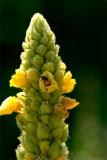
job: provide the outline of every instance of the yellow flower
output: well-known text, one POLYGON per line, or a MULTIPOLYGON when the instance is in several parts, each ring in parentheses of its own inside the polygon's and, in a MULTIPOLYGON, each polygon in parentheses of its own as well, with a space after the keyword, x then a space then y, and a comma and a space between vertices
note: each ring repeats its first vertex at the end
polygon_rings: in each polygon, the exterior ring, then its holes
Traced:
POLYGON ((20 69, 17 69, 15 74, 13 75, 11 80, 10 81, 10 86, 13 86, 18 88, 22 88, 26 87, 26 86, 28 82, 27 83, 27 79, 26 76, 27 78, 26 72, 20 69))
POLYGON ((79 105, 79 101, 78 103, 75 99, 72 99, 68 97, 62 97, 60 100, 59 104, 55 106, 54 111, 57 115, 58 113, 60 117, 67 118, 69 116, 69 112, 67 111, 70 109, 72 109, 78 105, 79 105))
POLYGON ((10 97, 12 96, 8 97, 5 101, 2 102, 0 109, 0 115, 5 115, 12 114, 14 112, 20 112, 22 108, 23 106, 24 108, 24 104, 19 100, 15 97, 10 97))
POLYGON ((79 105, 79 101, 78 103, 75 99, 72 99, 68 97, 62 97, 61 100, 61 102, 60 102, 63 108, 66 108, 67 110, 72 109, 78 105, 79 105))
POLYGON ((72 79, 72 75, 70 71, 69 71, 65 74, 62 84, 62 93, 68 93, 72 91, 73 90, 76 83, 75 79, 72 79))
POLYGON ((45 71, 41 76, 39 82, 39 86, 42 92, 46 92, 50 93, 53 92, 58 89, 58 86, 55 80, 54 79, 53 75, 49 72, 47 71, 45 71))

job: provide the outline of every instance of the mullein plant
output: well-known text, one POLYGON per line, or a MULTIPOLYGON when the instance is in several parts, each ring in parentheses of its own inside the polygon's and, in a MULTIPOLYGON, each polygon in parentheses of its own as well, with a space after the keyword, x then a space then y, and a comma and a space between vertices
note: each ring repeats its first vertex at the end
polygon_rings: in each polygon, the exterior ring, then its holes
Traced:
POLYGON ((64 94, 72 91, 76 83, 75 79, 72 79, 72 75, 70 71, 66 71, 66 65, 62 62, 61 58, 58 54, 59 50, 59 46, 56 43, 55 35, 51 30, 46 20, 40 13, 36 13, 32 18, 29 26, 27 30, 25 40, 22 44, 23 50, 24 50, 21 54, 21 64, 19 68, 15 70, 15 74, 11 76, 10 85, 12 87, 20 88, 23 92, 19 92, 16 96, 9 96, 6 100, 2 102, 0 109, 0 115, 7 115, 17 112, 16 119, 17 124, 21 131, 21 134, 18 138, 20 143, 16 150, 17 160, 68 160, 68 149, 65 143, 68 137, 69 133, 68 125, 65 121, 69 114, 69 110, 75 107, 80 103, 75 100, 65 96, 64 94))

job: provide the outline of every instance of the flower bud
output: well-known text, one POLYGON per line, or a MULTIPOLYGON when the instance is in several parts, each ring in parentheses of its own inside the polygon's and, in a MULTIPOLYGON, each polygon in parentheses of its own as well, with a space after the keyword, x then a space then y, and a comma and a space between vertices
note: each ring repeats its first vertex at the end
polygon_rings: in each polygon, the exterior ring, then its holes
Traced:
POLYGON ((53 62, 55 58, 55 53, 56 55, 55 51, 51 50, 47 52, 46 55, 46 60, 50 62, 53 62))
POLYGON ((41 37, 40 43, 46 45, 47 47, 48 43, 48 38, 45 32, 42 38, 41 37))
POLYGON ((47 48, 46 49, 45 45, 42 44, 38 46, 36 50, 37 54, 41 55, 39 56, 44 56, 46 52, 47 48))
POLYGON ((40 115, 40 119, 43 124, 48 125, 49 123, 50 115, 40 115))
POLYGON ((57 159, 60 155, 61 150, 60 149, 60 142, 58 141, 54 141, 50 147, 48 152, 49 158, 50 159, 55 160, 53 159, 57 159))
POLYGON ((33 61, 32 62, 35 68, 40 69, 44 62, 43 58, 41 56, 37 55, 33 58, 33 61))
POLYGON ((45 140, 46 141, 42 140, 44 141, 40 141, 40 149, 42 154, 45 155, 46 155, 48 150, 49 150, 49 141, 45 140))
POLYGON ((66 142, 69 134, 68 125, 69 124, 65 124, 63 128, 63 132, 62 139, 61 137, 62 142, 66 142))
POLYGON ((51 127, 54 128, 58 128, 63 122, 63 120, 55 114, 52 114, 50 118, 51 127))
POLYGON ((46 71, 50 71, 48 72, 52 73, 54 72, 54 64, 52 62, 48 62, 44 64, 42 68, 42 73, 46 71))
POLYGON ((44 140, 49 138, 50 136, 49 128, 45 125, 42 123, 38 122, 37 131, 37 136, 39 140, 44 140))
POLYGON ((25 42, 24 43, 23 41, 22 46, 25 51, 26 49, 30 49, 30 47, 29 43, 25 42))
POLYGON ((48 102, 43 102, 40 106, 39 108, 40 112, 39 110, 40 114, 50 114, 51 112, 50 106, 49 106, 48 102))
POLYGON ((26 60, 23 59, 21 67, 22 70, 26 70, 31 67, 31 65, 30 61, 26 60))
POLYGON ((29 81, 30 82, 35 81, 33 82, 37 82, 39 79, 40 74, 38 70, 34 68, 31 68, 27 70, 27 77, 29 81))
POLYGON ((39 43, 35 40, 31 40, 29 43, 32 50, 35 51, 37 47, 38 45, 39 47, 39 43))
POLYGON ((60 126, 59 128, 55 128, 52 132, 52 136, 57 139, 61 139, 63 134, 63 128, 60 126))
POLYGON ((35 143, 32 139, 32 137, 28 134, 25 133, 19 137, 19 139, 21 142, 23 146, 27 151, 32 153, 36 151, 36 152, 40 152, 39 151, 35 145, 35 149, 34 147, 34 143, 35 143))
POLYGON ((60 89, 61 89, 62 84, 64 76, 64 71, 62 70, 57 70, 54 75, 55 79, 57 82, 60 89))

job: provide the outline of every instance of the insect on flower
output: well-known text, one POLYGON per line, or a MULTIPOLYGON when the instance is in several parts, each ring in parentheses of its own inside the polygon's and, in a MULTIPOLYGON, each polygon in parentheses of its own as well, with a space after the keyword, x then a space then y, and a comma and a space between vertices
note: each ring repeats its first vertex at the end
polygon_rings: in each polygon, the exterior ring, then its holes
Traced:
POLYGON ((40 88, 42 91, 42 92, 46 92, 50 93, 58 89, 58 87, 56 81, 55 81, 53 76, 50 72, 46 71, 40 76, 39 84, 40 88))
POLYGON ((39 78, 42 80, 43 80, 47 81, 48 79, 48 77, 43 75, 39 78))
MULTIPOLYGON (((44 81, 45 86, 47 86, 48 87, 51 83, 47 76, 43 75, 39 78, 44 81)), ((46 89, 47 91, 47 88, 46 89)))

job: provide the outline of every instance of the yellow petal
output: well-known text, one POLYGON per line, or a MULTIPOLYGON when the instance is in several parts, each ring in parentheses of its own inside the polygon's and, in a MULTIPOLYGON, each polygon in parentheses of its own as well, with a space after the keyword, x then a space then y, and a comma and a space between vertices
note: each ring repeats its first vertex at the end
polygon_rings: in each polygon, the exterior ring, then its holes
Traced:
POLYGON ((12 114, 14 112, 19 112, 23 106, 24 105, 20 102, 22 101, 20 101, 15 97, 10 97, 12 96, 8 97, 5 101, 2 102, 0 109, 0 115, 5 115, 12 114))
POLYGON ((62 91, 63 93, 67 93, 71 92, 74 88, 76 83, 76 80, 74 79, 72 79, 72 75, 70 71, 68 71, 65 75, 63 80, 62 87, 62 91))
POLYGON ((78 105, 79 105, 79 101, 78 103, 75 99, 72 99, 68 97, 63 97, 61 100, 62 107, 65 107, 68 111, 68 109, 72 109, 78 105))
POLYGON ((13 75, 11 80, 10 81, 10 86, 13 86, 18 88, 22 88, 26 87, 27 83, 28 84, 27 80, 26 76, 27 78, 26 72, 20 69, 17 69, 15 74, 13 75))
POLYGON ((59 100, 59 105, 56 105, 54 108, 54 112, 59 115, 59 116, 63 118, 67 118, 69 115, 68 109, 69 111, 69 109, 73 109, 75 107, 80 103, 78 102, 74 99, 72 99, 68 97, 61 97, 60 102, 59 100))
POLYGON ((58 86, 56 81, 55 81, 53 76, 50 72, 46 71, 41 75, 39 82, 39 86, 42 92, 46 92, 51 93, 58 89, 58 86))

